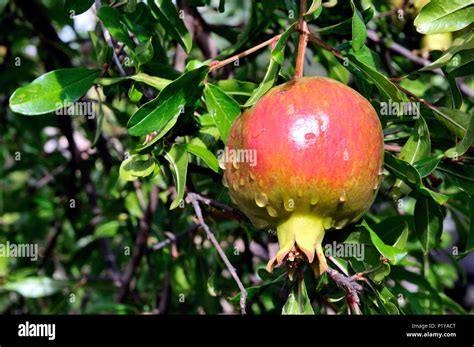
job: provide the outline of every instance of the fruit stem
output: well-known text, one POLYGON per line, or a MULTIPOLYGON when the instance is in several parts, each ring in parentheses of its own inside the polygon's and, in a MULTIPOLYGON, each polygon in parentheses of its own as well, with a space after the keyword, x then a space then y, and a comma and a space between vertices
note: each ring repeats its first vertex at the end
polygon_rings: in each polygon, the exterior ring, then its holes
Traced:
POLYGON ((295 68, 294 79, 297 79, 303 76, 304 63, 305 53, 307 45, 309 32, 306 21, 304 19, 304 14, 307 8, 307 0, 300 0, 300 12, 297 29, 299 33, 299 40, 297 56, 295 68))

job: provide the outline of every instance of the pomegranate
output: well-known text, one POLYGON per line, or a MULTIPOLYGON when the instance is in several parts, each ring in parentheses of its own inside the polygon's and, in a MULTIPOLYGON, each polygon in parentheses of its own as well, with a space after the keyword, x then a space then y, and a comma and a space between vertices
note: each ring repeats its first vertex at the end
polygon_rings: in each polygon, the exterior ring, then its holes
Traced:
POLYGON ((271 272, 275 264, 286 264, 290 277, 301 262, 308 261, 317 275, 327 271, 327 264, 322 245, 325 230, 342 228, 348 224, 355 222, 366 212, 373 202, 380 184, 383 161, 383 133, 379 119, 372 105, 356 91, 337 81, 320 77, 303 77, 273 88, 252 107, 235 119, 230 131, 226 150, 225 171, 224 179, 232 199, 249 218, 257 228, 276 229, 280 248, 276 255, 268 264, 267 269, 271 272))

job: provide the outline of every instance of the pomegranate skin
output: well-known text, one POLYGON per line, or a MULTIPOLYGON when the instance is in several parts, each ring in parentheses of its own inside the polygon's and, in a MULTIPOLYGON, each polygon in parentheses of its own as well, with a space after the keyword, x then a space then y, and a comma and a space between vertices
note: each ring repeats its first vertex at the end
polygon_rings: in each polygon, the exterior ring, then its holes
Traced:
MULTIPOLYGON (((383 133, 379 119, 371 104, 356 91, 337 81, 320 77, 304 77, 271 89, 256 105, 239 116, 232 125, 226 150, 228 160, 224 160, 225 176, 231 197, 257 228, 277 228, 280 245, 280 251, 276 259, 281 264, 295 243, 306 255, 310 264, 314 257, 314 250, 321 252, 321 245, 324 230, 333 228, 340 229, 349 223, 357 221, 373 203, 380 184, 383 161, 383 133), (313 230, 295 230, 304 228, 313 230)), ((318 255, 320 262, 324 260, 318 255)))

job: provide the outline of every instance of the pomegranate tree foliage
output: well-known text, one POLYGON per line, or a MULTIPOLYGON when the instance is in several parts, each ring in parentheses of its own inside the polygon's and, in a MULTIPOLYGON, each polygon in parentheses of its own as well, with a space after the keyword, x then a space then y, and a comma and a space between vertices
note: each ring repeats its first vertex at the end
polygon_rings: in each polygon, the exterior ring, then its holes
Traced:
MULTIPOLYGON (((201 0, 97 1, 69 0, 1 1, 0 42, 2 120, 1 243, 39 244, 40 259, 0 256, 0 312, 31 313, 215 313, 238 311, 239 289, 203 231, 195 228, 195 210, 184 200, 188 191, 214 199, 210 206, 202 203, 204 219, 214 233, 247 290, 247 311, 253 313, 348 313, 348 294, 327 273, 317 280, 309 270, 304 273, 302 303, 297 303, 295 282, 289 281, 283 268, 269 274, 263 269, 276 242, 275 233, 256 230, 230 201, 217 158, 224 145, 234 117, 252 105, 273 86, 289 80, 293 76, 298 44, 297 22, 299 10, 297 1, 201 0), (253 47, 282 33, 259 51, 221 67, 218 62, 253 47), (99 20, 94 27, 73 31, 74 22, 90 14, 99 20), (84 107, 71 113, 61 112, 68 103, 84 107)), ((304 75, 325 75, 351 86, 372 102, 383 124, 386 144, 384 180, 373 207, 358 224, 325 234, 326 245, 363 245, 364 256, 359 259, 352 254, 336 253, 328 265, 345 276, 362 274, 359 308, 363 314, 463 313, 472 309, 459 293, 468 279, 462 263, 474 249, 474 186, 473 141, 474 45, 472 0, 432 0, 421 9, 423 1, 314 1, 309 1, 306 16, 311 34, 306 56, 304 75)))

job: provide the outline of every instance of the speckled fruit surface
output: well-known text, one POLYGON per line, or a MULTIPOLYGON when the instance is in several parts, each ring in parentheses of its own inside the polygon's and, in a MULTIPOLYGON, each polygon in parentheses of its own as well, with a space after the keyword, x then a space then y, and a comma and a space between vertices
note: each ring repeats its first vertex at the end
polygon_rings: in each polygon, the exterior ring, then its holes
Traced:
POLYGON ((231 197, 258 228, 276 228, 280 246, 279 254, 268 264, 271 270, 275 261, 282 264, 296 245, 304 253, 311 264, 315 260, 321 274, 327 267, 321 245, 325 230, 333 228, 340 229, 349 223, 357 221, 373 203, 380 184, 383 161, 383 134, 379 118, 370 103, 356 91, 337 81, 320 77, 304 77, 276 87, 269 91, 256 105, 239 116, 232 125, 226 150, 228 160, 224 160, 225 178, 231 197))

